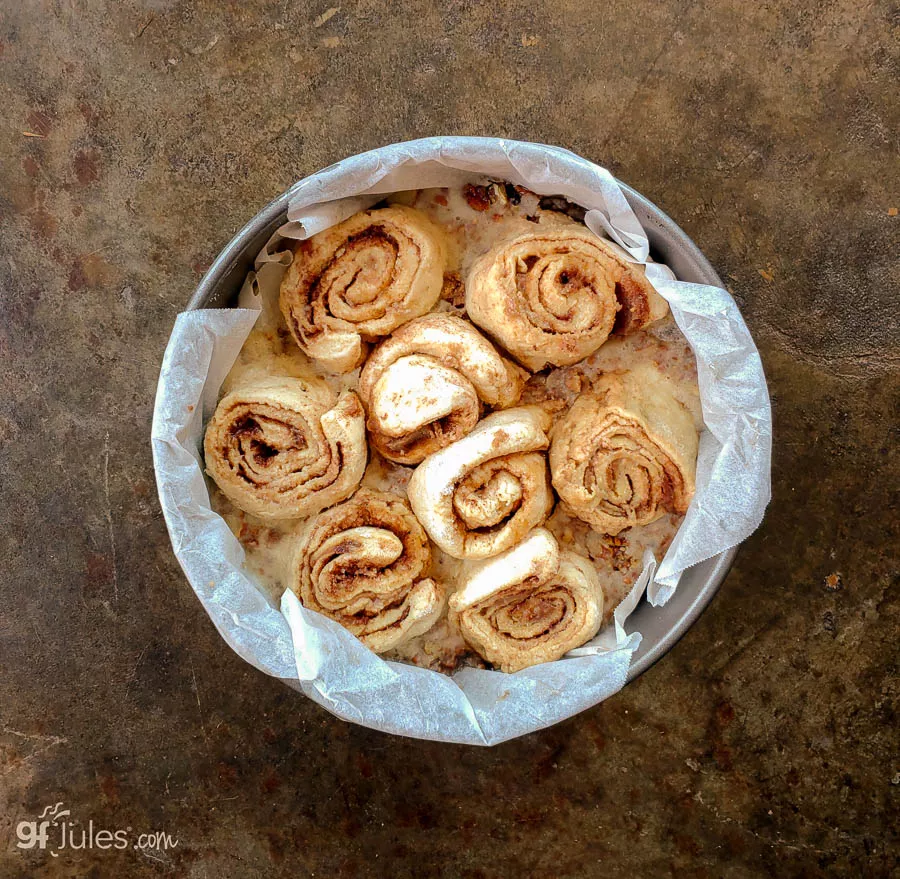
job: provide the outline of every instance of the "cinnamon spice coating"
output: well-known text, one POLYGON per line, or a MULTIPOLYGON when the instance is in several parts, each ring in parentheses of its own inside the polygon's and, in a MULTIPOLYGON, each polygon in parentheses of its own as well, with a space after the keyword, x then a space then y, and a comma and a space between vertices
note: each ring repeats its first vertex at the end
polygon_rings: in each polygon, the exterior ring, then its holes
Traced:
POLYGON ((604 343, 611 333, 629 334, 666 315, 669 306, 652 287, 641 267, 627 259, 624 251, 576 223, 561 223, 501 241, 473 264, 466 281, 466 306, 469 317, 530 371, 538 371, 550 364, 561 367, 582 360, 604 343))
POLYGON ((450 599, 450 615, 468 643, 478 654, 505 672, 515 672, 530 666, 559 659, 570 650, 583 645, 598 632, 603 618, 603 592, 596 572, 588 559, 569 551, 561 551, 555 538, 543 528, 538 528, 513 548, 480 564, 450 599))
POLYGON ((366 445, 363 408, 357 394, 347 391, 338 397, 321 384, 283 377, 249 385, 230 393, 221 400, 207 427, 204 441, 205 469, 222 491, 240 509, 267 520, 293 519, 308 516, 351 495, 364 474, 368 454, 366 445))
POLYGON ((307 608, 325 614, 343 625, 373 651, 383 653, 430 629, 440 616, 445 604, 445 589, 428 576, 431 563, 431 551, 424 531, 413 515, 405 499, 388 493, 361 489, 349 501, 321 513, 309 522, 300 539, 292 566, 289 585, 307 608))
POLYGON ((440 297, 447 251, 442 232, 422 214, 408 207, 395 206, 362 212, 296 245, 293 258, 280 287, 280 308, 292 336, 302 350, 333 372, 346 373, 359 366, 366 353, 366 344, 382 337, 407 321, 430 310, 440 297))
POLYGON ((367 360, 360 377, 359 391, 368 413, 369 438, 373 445, 384 457, 401 464, 417 464, 431 454, 466 435, 477 423, 485 406, 504 408, 514 405, 521 393, 526 373, 497 352, 493 345, 467 321, 453 315, 437 313, 414 319, 397 330, 374 350, 367 360))
POLYGON ((427 458, 414 472, 408 486, 408 496, 413 510, 433 541, 453 558, 486 558, 507 549, 547 518, 554 504, 544 452, 548 445, 549 416, 535 407, 518 407, 489 415, 466 437, 427 458))
POLYGON ((628 373, 607 375, 593 393, 579 396, 563 419, 554 427, 550 458, 553 485, 567 511, 590 524, 598 532, 614 535, 629 527, 649 524, 668 512, 684 514, 694 492, 698 439, 692 417, 674 397, 664 377, 650 366, 628 373))

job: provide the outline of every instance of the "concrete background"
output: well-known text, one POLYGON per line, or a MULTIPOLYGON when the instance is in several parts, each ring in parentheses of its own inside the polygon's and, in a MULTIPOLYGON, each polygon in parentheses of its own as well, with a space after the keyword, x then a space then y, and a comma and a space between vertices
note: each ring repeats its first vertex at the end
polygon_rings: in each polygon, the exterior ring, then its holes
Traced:
POLYGON ((898 869, 897 638, 898 174, 898 8, 888 0, 655 2, 355 2, 8 0, 0 6, 0 493, 0 873, 4 876, 265 876, 613 877, 888 876, 898 869), (775 496, 764 526, 746 545, 716 601, 671 654, 624 692, 567 723, 490 750, 405 741, 345 724, 242 662, 220 640, 174 562, 155 495, 148 429, 158 368, 172 322, 211 259, 243 222, 296 179, 348 154, 393 141, 437 133, 492 134, 562 144, 606 166, 669 212, 699 244, 731 287, 761 348, 776 410, 775 496), (171 851, 22 852, 15 848, 15 826, 58 800, 96 828, 169 831, 179 842, 171 851))

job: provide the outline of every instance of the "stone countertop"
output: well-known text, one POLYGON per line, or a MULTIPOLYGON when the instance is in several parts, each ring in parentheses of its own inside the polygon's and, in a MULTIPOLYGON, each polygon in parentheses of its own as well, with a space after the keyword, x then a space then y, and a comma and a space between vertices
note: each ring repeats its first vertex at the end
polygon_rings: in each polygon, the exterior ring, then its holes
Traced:
POLYGON ((503 2, 287 3, 150 0, 33 0, 0 11, 0 212, 0 518, 0 662, 0 873, 4 876, 258 876, 614 877, 887 876, 898 866, 897 627, 898 344, 896 10, 888 1, 651 3, 503 2), (764 525, 746 544, 715 602, 673 651, 643 677, 604 704, 558 726, 488 750, 392 738, 347 724, 242 662, 221 640, 174 562, 155 492, 148 436, 158 367, 173 320, 215 254, 252 214, 296 179, 349 154, 394 141, 437 133, 490 134, 560 144, 608 167, 672 215, 699 244, 730 287, 760 345, 775 410, 774 498, 764 525), (15 828, 58 801, 95 829, 130 830, 128 850, 19 851, 15 828), (178 841, 174 849, 133 849, 140 832, 162 830, 178 841))

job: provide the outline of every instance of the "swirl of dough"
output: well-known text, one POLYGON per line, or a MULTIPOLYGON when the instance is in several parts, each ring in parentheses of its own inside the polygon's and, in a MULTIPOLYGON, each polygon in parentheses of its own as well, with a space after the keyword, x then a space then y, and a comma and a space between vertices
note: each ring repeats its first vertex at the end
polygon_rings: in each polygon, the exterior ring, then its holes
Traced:
POLYGON ((570 551, 560 551, 557 541, 549 531, 538 527, 516 546, 478 565, 449 600, 450 615, 468 644, 482 657, 505 672, 514 672, 530 666, 555 660, 594 637, 601 625, 603 613, 603 592, 596 571, 588 559, 570 551))
POLYGON ((550 452, 551 478, 566 511, 590 524, 598 532, 614 535, 629 527, 648 524, 668 512, 684 514, 694 493, 698 438, 692 416, 673 396, 665 378, 652 368, 645 367, 628 373, 606 375, 591 394, 581 395, 555 427, 550 452))
POLYGON ((448 554, 456 558, 484 558, 495 555, 517 542, 529 531, 547 518, 554 504, 544 451, 548 445, 549 416, 537 407, 520 407, 494 413, 486 417, 466 437, 430 456, 413 472, 407 491, 412 509, 433 541, 448 554))
POLYGON ((669 306, 652 287, 640 265, 629 262, 623 249, 576 224, 563 224, 541 228, 499 243, 473 264, 466 285, 466 309, 471 320, 490 335, 530 371, 539 371, 549 364, 562 367, 582 360, 603 344, 611 333, 628 334, 666 315, 669 306))
POLYGON ((326 615, 341 624, 376 653, 384 653, 427 631, 439 619, 445 603, 445 589, 427 576, 431 563, 431 551, 425 533, 403 497, 361 488, 350 500, 323 512, 309 522, 302 535, 292 563, 290 586, 306 607, 326 615))
POLYGON ((247 385, 224 396, 207 426, 204 443, 206 471, 227 497, 240 509, 266 520, 291 519, 307 516, 349 497, 362 479, 367 459, 364 410, 356 393, 346 391, 338 399, 326 387, 294 378, 283 378, 247 385))
POLYGON ((520 397, 526 373, 498 354, 494 346, 467 321, 451 314, 431 314, 413 320, 401 327, 375 349, 367 360, 360 377, 359 392, 368 413, 368 427, 371 443, 385 457, 400 464, 417 464, 431 454, 468 434, 476 426, 484 405, 502 409, 513 405, 520 397))
POLYGON ((427 217, 411 208, 398 206, 361 212, 295 246, 294 258, 281 284, 280 305, 285 321, 300 349, 332 371, 342 373, 355 369, 365 356, 365 344, 387 334, 410 319, 429 311, 441 295, 446 251, 442 233, 427 217))

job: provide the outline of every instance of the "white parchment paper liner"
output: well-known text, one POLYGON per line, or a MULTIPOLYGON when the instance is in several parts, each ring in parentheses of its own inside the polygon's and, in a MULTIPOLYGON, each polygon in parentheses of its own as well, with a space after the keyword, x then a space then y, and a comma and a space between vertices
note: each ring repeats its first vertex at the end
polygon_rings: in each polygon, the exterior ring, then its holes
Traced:
MULTIPOLYGON (((250 664, 287 682, 338 716, 383 731, 433 740, 490 745, 548 726, 597 703, 621 689, 641 635, 625 631, 626 620, 644 593, 657 607, 669 600, 683 571, 743 541, 759 525, 770 496, 771 413, 764 375, 756 347, 730 295, 720 288, 677 281, 667 267, 651 262, 646 270, 695 352, 705 425, 700 441, 696 495, 674 540, 659 567, 648 553, 641 576, 615 613, 614 625, 563 659, 512 674, 464 668, 452 677, 377 657, 338 624, 304 608, 290 591, 273 607, 243 570, 243 549, 220 516, 212 512, 200 455, 204 422, 214 411, 220 386, 258 315, 253 308, 202 310, 179 314, 162 364, 152 430, 153 453, 161 502, 176 555, 195 591, 227 643, 250 664)), ((431 138, 387 147, 347 159, 297 183, 290 192, 289 221, 257 257, 257 273, 281 271, 280 239, 308 237, 371 205, 384 193, 457 184, 481 174, 518 183, 542 195, 562 195, 588 209, 585 221, 593 231, 613 238, 638 262, 647 263, 648 238, 611 173, 561 148, 488 138, 431 138)), ((240 304, 253 299, 251 283, 243 291, 240 304)))

